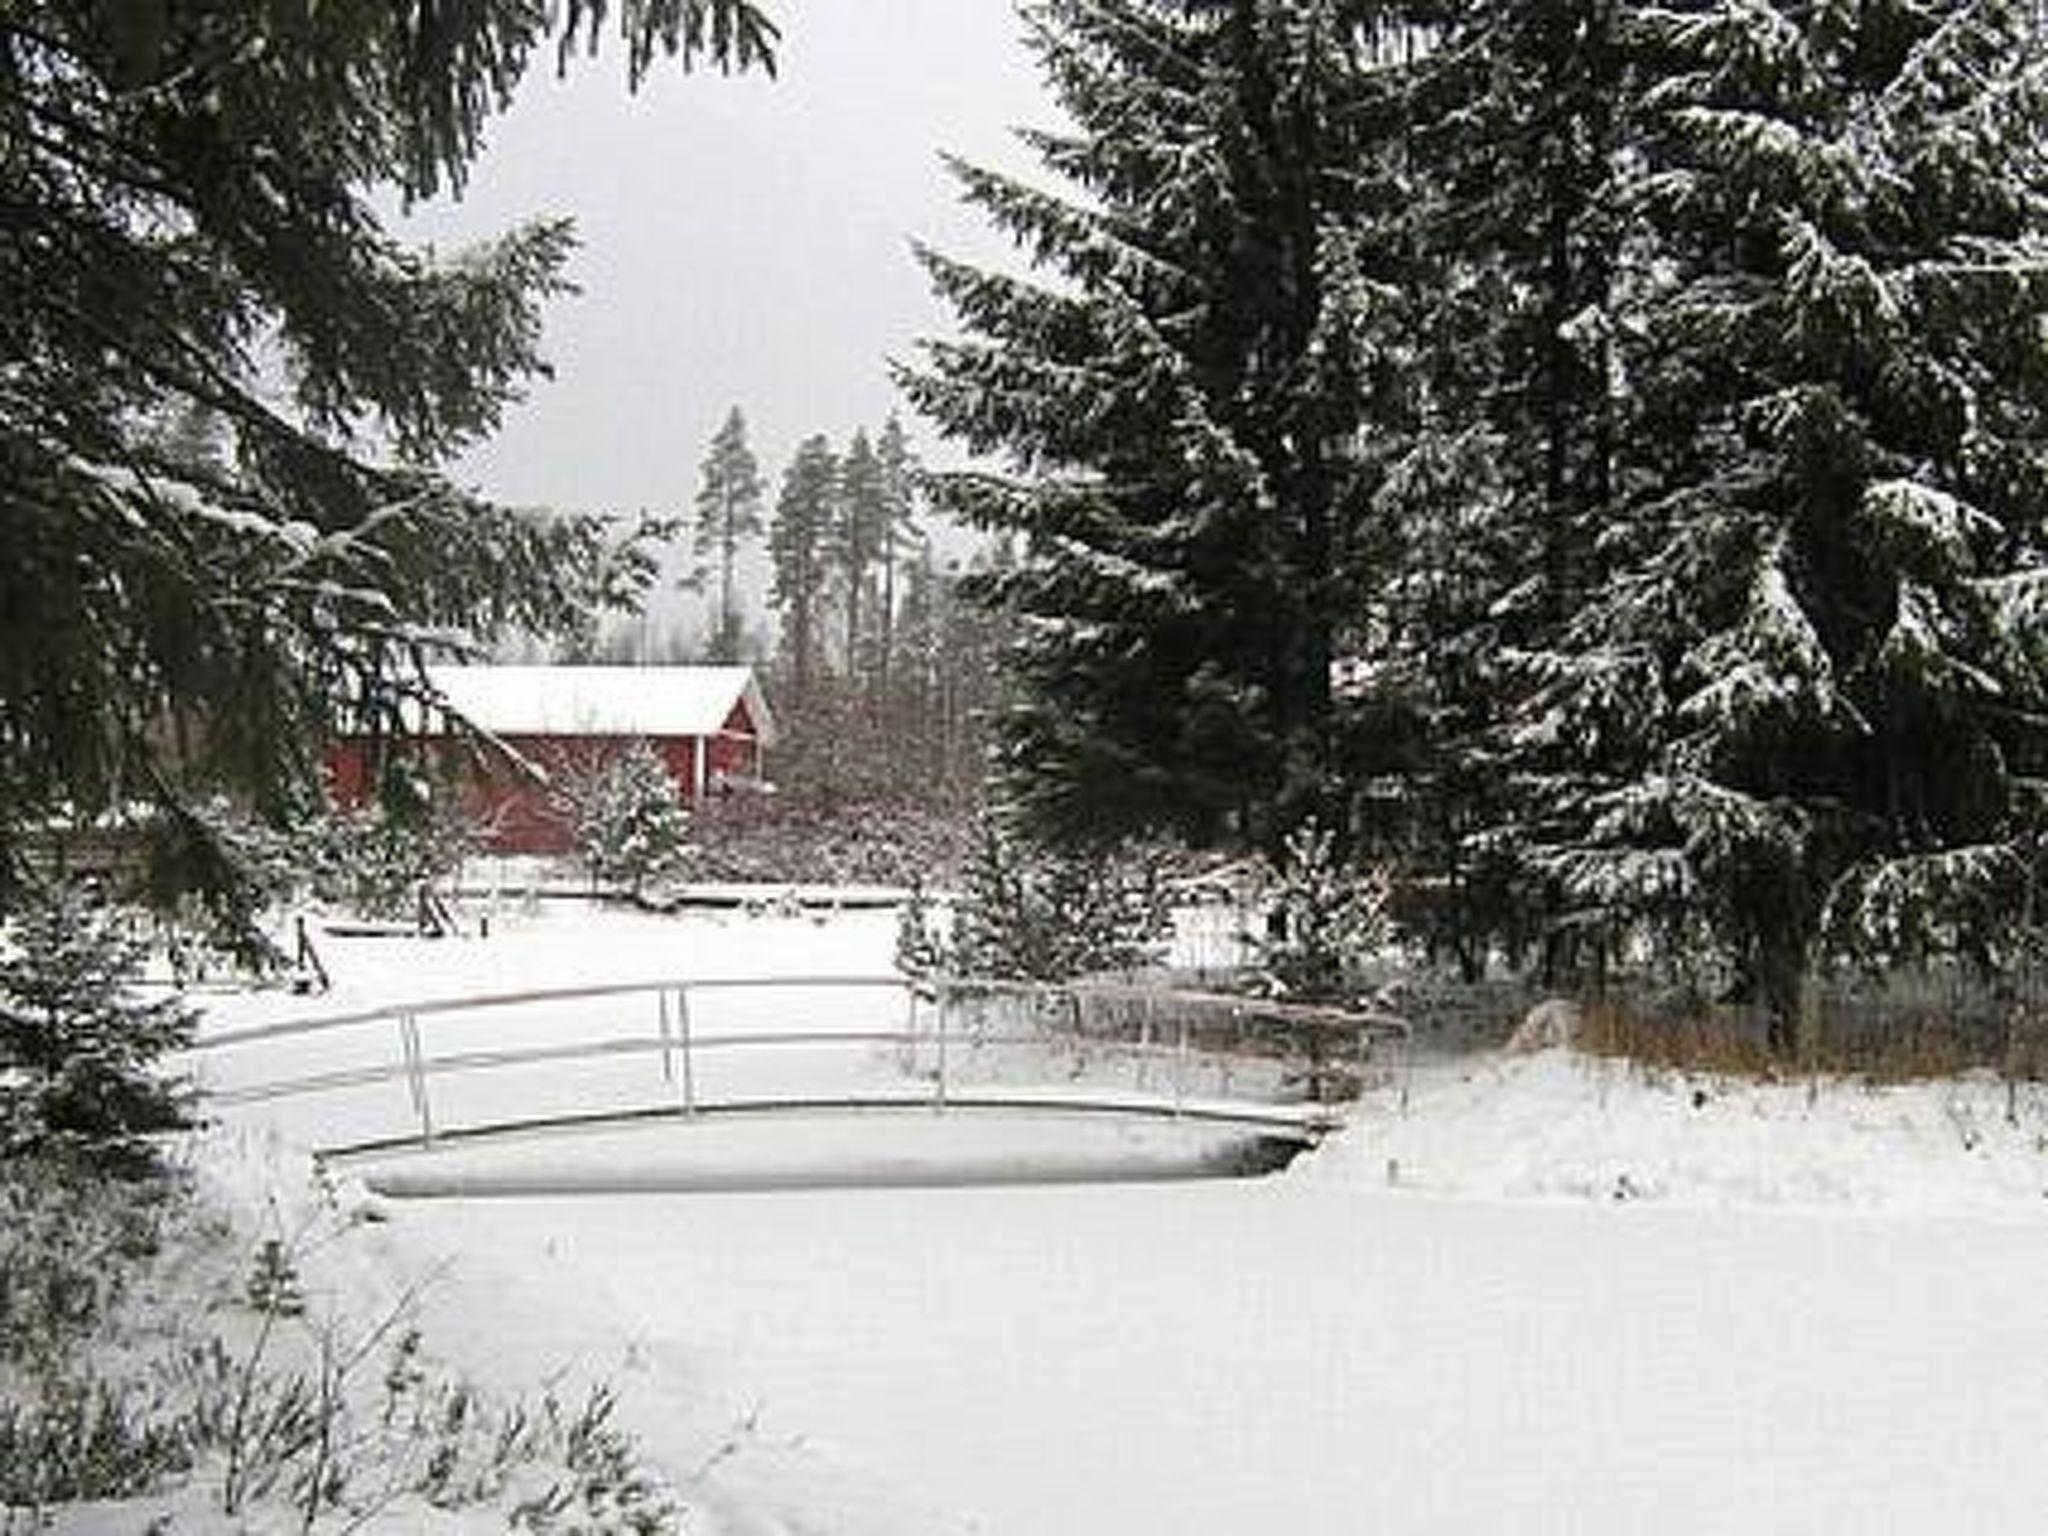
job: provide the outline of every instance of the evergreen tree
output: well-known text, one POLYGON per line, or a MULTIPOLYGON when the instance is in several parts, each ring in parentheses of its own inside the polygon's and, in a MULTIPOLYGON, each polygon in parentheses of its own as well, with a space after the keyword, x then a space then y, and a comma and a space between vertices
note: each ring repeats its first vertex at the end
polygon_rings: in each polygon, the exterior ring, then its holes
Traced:
POLYGON ((464 863, 487 845, 487 828, 462 803, 461 787, 444 773, 418 779, 402 798, 393 796, 361 808, 337 811, 314 822, 303 836, 288 840, 289 877, 308 882, 319 899, 341 903, 363 916, 378 919, 415 918, 436 890, 450 890, 464 863))
POLYGON ((1344 1003, 1354 1001, 1364 967, 1377 957, 1392 936, 1387 912, 1388 884, 1383 874, 1362 875, 1338 853, 1333 833, 1311 822, 1291 830, 1267 891, 1267 930, 1250 936, 1257 958, 1258 978, 1274 996, 1305 1003, 1344 1003))
POLYGON ((1632 259, 1620 285, 1616 329, 1631 390, 1613 514, 1549 687, 1530 702, 1527 736, 1574 750, 1553 788, 1561 822, 1543 855, 1587 917, 1707 940, 1789 1045, 1814 966, 1831 952, 1887 961, 1946 954, 1994 966, 2034 915, 2048 737, 2044 437, 2048 388, 2040 318, 2048 309, 2048 88, 2038 10, 1995 0, 1782 1, 1774 6, 1686 5, 1641 14, 1640 131, 1630 182, 1632 259))
POLYGON ((651 883, 675 873, 684 855, 690 821, 679 786, 656 750, 645 740, 636 740, 594 759, 566 759, 550 765, 550 808, 570 826, 578 852, 595 880, 623 887, 636 897, 651 883))
MULTIPOLYGON (((928 545, 907 572, 900 624, 895 695, 899 750, 906 752, 903 768, 947 804, 972 803, 982 789, 986 727, 1001 694, 1002 658, 1007 652, 1013 627, 1006 614, 966 595, 965 587, 974 577, 954 563, 941 568, 928 545)), ((1001 549, 976 557, 982 572, 1001 562, 1001 549)))
POLYGON ((956 596, 946 574, 940 570, 928 545, 906 569, 895 635, 897 660, 892 670, 893 698, 906 744, 916 753, 916 770, 938 784, 951 781, 945 742, 943 707, 949 663, 956 661, 944 649, 947 609, 956 596))
POLYGON ((898 946, 905 958, 962 977, 1056 982, 1132 969, 1156 961, 1172 931, 1156 862, 1131 849, 1053 849, 1029 840, 1000 809, 989 808, 980 815, 946 943, 934 944, 927 926, 923 945, 898 946))
POLYGON ((1068 196, 959 163, 964 192, 1048 274, 1043 284, 923 253, 938 290, 960 315, 966 336, 927 344, 925 366, 902 379, 917 406, 973 451, 1006 453, 1010 469, 934 477, 937 499, 968 520, 1025 536, 1019 564, 994 590, 1018 615, 1017 700, 1000 721, 1002 765, 1020 808, 1038 828, 1065 838, 1111 837, 1147 829, 1275 847, 1286 828, 1344 798, 1345 719, 1330 676, 1371 575, 1373 462, 1362 432, 1382 254, 1366 236, 1371 152, 1381 127, 1363 65, 1381 40, 1381 8, 1332 0, 1247 0, 1191 6, 1148 0, 1048 0, 1029 9, 1033 43, 1073 131, 1024 135, 1068 196))
POLYGON ((21 0, 0 19, 0 471, 0 904, 12 899, 42 828, 149 804, 160 816, 163 883, 232 892, 231 859, 203 809, 224 788, 272 822, 299 816, 317 799, 320 737, 337 728, 397 729, 425 687, 420 662, 452 640, 483 644, 512 629, 568 629, 646 575, 644 562, 619 558, 604 523, 517 513, 459 492, 431 468, 487 433, 536 369, 539 314, 572 243, 565 224, 539 222, 451 259, 405 247, 384 230, 371 196, 385 187, 415 198, 461 183, 484 126, 552 35, 566 59, 616 16, 635 82, 663 51, 734 67, 766 62, 773 31, 746 0, 660 0, 613 9, 595 0, 549 9, 499 0, 458 7, 311 6, 159 0, 116 8, 21 0))
POLYGON ((184 1124, 183 1089, 157 1066, 162 1056, 190 1042, 195 1019, 180 998, 140 1001, 128 992, 141 967, 144 945, 123 931, 115 914, 67 884, 40 888, 0 928, 0 1158, 56 1151, 120 1173, 144 1173, 157 1165, 146 1136, 184 1124))
POLYGON ((1509 605, 1500 638, 1511 646, 1542 638, 1577 602, 1585 553, 1607 508, 1614 436, 1610 390, 1610 289, 1619 233, 1612 199, 1620 57, 1615 31, 1620 0, 1492 0, 1462 10, 1420 72, 1426 162, 1447 174, 1426 212, 1425 233, 1440 291, 1430 301, 1446 337, 1457 336, 1464 357, 1439 356, 1434 381, 1444 407, 1466 423, 1484 423, 1501 456, 1494 521, 1514 530, 1526 555, 1498 594, 1509 605))
POLYGON ((867 632, 862 623, 865 603, 870 596, 877 565, 882 561, 890 532, 888 491, 881 462, 864 430, 857 430, 840 464, 838 496, 826 543, 844 624, 843 668, 848 679, 859 680, 871 671, 867 632))
POLYGON ((1554 924, 1562 894, 1523 857, 1544 821, 1546 798, 1537 787, 1560 770, 1556 745, 1516 730, 1517 703, 1555 672, 1557 635, 1589 581, 1590 552, 1610 513, 1615 445, 1612 285, 1621 250, 1615 186, 1624 99, 1621 71, 1625 0, 1488 0, 1445 16, 1406 73, 1410 119, 1403 191, 1411 208, 1416 382, 1397 420, 1379 419, 1400 445, 1388 505, 1401 524, 1407 570, 1389 602, 1373 736, 1391 743, 1396 793, 1381 800, 1433 897, 1413 914, 1425 936, 1475 975, 1500 946, 1516 957, 1541 935, 1547 971, 1570 957, 1569 930, 1554 924))
POLYGON ((785 471, 769 540, 774 573, 770 600, 781 612, 780 660, 798 705, 810 698, 820 670, 823 622, 827 595, 830 532, 837 518, 838 466, 828 440, 821 434, 805 439, 785 471))
POLYGON ((898 577, 905 556, 915 551, 920 542, 916 521, 916 477, 919 469, 897 416, 892 412, 878 438, 875 450, 880 493, 880 579, 877 688, 885 694, 889 691, 897 659, 898 577))
POLYGON ((739 660, 743 619, 737 602, 737 567, 742 550, 762 533, 761 509, 763 493, 757 462, 748 445, 743 412, 735 405, 713 439, 702 466, 692 546, 698 565, 685 585, 697 590, 716 572, 719 592, 708 656, 715 662, 730 663, 739 660))

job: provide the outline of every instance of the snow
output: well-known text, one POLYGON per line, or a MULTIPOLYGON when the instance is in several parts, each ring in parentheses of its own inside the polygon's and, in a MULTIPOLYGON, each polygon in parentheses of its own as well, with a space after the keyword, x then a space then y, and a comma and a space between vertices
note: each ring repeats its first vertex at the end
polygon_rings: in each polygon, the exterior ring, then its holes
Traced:
POLYGON ((536 1203, 533 1222, 507 1221, 501 1202, 432 1208, 434 1237, 487 1274, 514 1338, 565 1320, 565 1296, 583 1318, 540 1351, 604 1348, 755 1425, 745 1465, 772 1498, 755 1529, 903 1530, 898 1511, 851 1508, 840 1490, 809 1506, 812 1457, 860 1466, 957 1514, 919 1530, 1252 1533, 1287 1529, 1663 1531, 2032 1530, 2048 1480, 2037 1453, 2043 1403, 2035 1362, 2048 1334, 2036 1302, 2042 1238, 2022 1226, 1831 1221, 1647 1207, 1342 1196, 1286 1182, 1079 1189, 801 1194, 536 1203))
POLYGON ((1525 1057, 1486 1055, 1418 1070, 1410 1079, 1406 1114, 1363 1118, 1299 1173, 1306 1180, 1371 1192, 1383 1188, 1491 1200, 1648 1201, 1709 1211, 1791 1210, 1944 1217, 1964 1214, 2033 1225, 2048 1216, 2048 1094, 2024 1087, 2009 1102, 2007 1086, 1982 1076, 1890 1088, 1842 1083, 1762 1083, 1649 1076, 1623 1062, 1586 1059, 1555 1050, 1525 1057))
POLYGON ((751 668, 740 666, 611 666, 479 665, 430 667, 431 681, 458 714, 482 729, 499 735, 621 735, 658 737, 715 736, 722 732, 733 709, 743 701, 763 745, 774 745, 774 726, 751 668))
MULTIPOLYGON (((1279 1530, 1657 1532, 2032 1531, 2048 1493, 2042 1279, 2048 1260, 2048 1095, 1976 1078, 1904 1086, 1696 1081, 1553 1052, 1437 1056, 1359 1105, 1352 1127, 1276 1176, 1174 1180, 1209 1149, 1170 1126, 920 1115, 654 1127, 426 1154, 353 1167, 349 1198, 382 1217, 350 1251, 356 1284, 382 1299, 424 1280, 421 1327, 435 1348, 508 1391, 565 1373, 618 1385, 623 1419, 674 1477, 703 1536, 798 1532, 1232 1536, 1279 1530), (1053 1178, 1113 1170, 1149 1182, 1007 1183, 1039 1162, 1053 1178), (849 1187, 842 1173, 893 1168, 885 1187, 849 1187)), ((496 925, 490 939, 329 943, 338 997, 225 1001, 209 1028, 483 987, 668 976, 881 969, 894 931, 890 915, 647 917, 554 910, 496 925)), ((224 1167, 261 1165, 273 1124, 289 1139, 319 1118, 305 1101, 240 1110, 210 1156, 224 1167)))

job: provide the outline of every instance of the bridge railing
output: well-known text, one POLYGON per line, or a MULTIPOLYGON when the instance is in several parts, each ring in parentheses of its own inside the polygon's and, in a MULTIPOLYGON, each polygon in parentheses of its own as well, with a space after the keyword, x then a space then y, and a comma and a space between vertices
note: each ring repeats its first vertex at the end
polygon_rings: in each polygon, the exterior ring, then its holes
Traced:
MULTIPOLYGON (((191 1054, 209 1064, 206 1098, 220 1108, 402 1083, 413 1129, 405 1138, 426 1146, 452 1127, 435 1093, 436 1080, 509 1069, 651 1057, 659 1067, 658 1103, 616 1108, 629 1113, 861 1103, 927 1103, 942 1110, 966 1091, 996 1083, 1045 1085, 1050 1070, 1099 1086, 1105 1064, 1132 1068, 1132 1090, 1177 1115, 1197 1097, 1241 1101, 1326 1103, 1354 1095, 1370 1070, 1384 1071, 1389 1052, 1404 1071, 1407 1024, 1391 1016, 1109 982, 1038 984, 954 977, 914 984, 896 973, 797 976, 696 977, 501 992, 402 1003, 213 1032, 196 1041, 191 1054), (843 1083, 745 1097, 706 1089, 712 1064, 740 1053, 798 1052, 807 1048, 893 1053, 898 1076, 888 1090, 849 1095, 843 1083), (712 1018, 712 1000, 753 994, 757 1004, 785 1008, 777 993, 809 997, 860 992, 882 993, 881 1006, 847 1027, 735 1027, 712 1018), (246 1058, 286 1053, 288 1071, 228 1072, 238 1051, 246 1058), (588 1028, 592 1004, 603 1017, 598 1029, 588 1028)), ((525 1116, 511 1124, 579 1116, 525 1116)))
POLYGON ((1412 1027, 1406 1019, 1381 1010, 1312 1004, 1133 982, 1037 982, 948 977, 927 982, 921 991, 948 1019, 941 1035, 962 1048, 992 1051, 1004 1045, 1024 1044, 1068 1052, 1079 1070, 1107 1056, 1131 1062, 1142 1087, 1148 1077, 1166 1073, 1177 1096, 1188 1091, 1191 1073, 1217 1077, 1221 1091, 1299 1096, 1320 1104, 1353 1098, 1367 1086, 1406 1085, 1412 1027))

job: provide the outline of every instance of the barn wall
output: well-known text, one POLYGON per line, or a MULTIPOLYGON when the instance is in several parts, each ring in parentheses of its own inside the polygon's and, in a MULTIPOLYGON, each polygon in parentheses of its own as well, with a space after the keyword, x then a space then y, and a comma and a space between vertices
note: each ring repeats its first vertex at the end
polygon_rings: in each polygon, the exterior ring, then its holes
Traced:
POLYGON ((761 774, 761 761, 756 729, 743 700, 734 706, 724 723, 720 733, 708 742, 707 777, 721 774, 734 778, 754 778, 761 774))
MULTIPOLYGON (((493 853, 559 855, 574 852, 573 828, 548 804, 548 790, 497 753, 470 753, 462 794, 466 813, 488 829, 485 846, 493 853)), ((519 757, 547 769, 559 764, 608 759, 628 746, 626 737, 505 736, 499 739, 519 757)), ((370 799, 368 744, 360 741, 342 741, 329 752, 328 766, 335 803, 346 810, 360 807, 370 799)), ((699 737, 662 737, 649 740, 678 787, 678 798, 686 805, 693 801, 699 737)), ((751 743, 732 744, 747 751, 737 756, 720 740, 712 741, 707 773, 726 760, 729 772, 751 772, 751 743)))
POLYGON ((349 739, 335 743, 329 750, 326 763, 330 793, 336 806, 352 809, 365 803, 370 797, 368 745, 361 740, 349 739))
MULTIPOLYGON (((486 847, 500 853, 559 855, 574 852, 573 830, 549 805, 547 787, 529 777, 508 758, 484 748, 457 748, 444 740, 442 749, 460 752, 465 811, 488 829, 486 847)), ((709 790, 724 781, 759 778, 764 770, 758 731, 744 697, 735 702, 718 733, 708 738, 677 736, 647 738, 677 784, 679 798, 686 806, 694 801, 700 785, 709 790)), ((506 736, 500 739, 516 755, 545 769, 559 763, 603 760, 624 749, 629 738, 610 736, 506 736)), ((328 766, 334 802, 342 808, 358 808, 372 798, 373 743, 362 739, 340 741, 329 751, 328 766)))

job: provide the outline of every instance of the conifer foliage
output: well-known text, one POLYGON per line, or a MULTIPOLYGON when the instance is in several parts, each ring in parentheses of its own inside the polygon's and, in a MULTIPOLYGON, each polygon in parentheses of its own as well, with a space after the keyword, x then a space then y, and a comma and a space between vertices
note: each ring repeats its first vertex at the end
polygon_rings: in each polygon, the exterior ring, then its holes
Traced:
POLYGON ((1526 951, 1557 915, 1559 892, 1522 856, 1547 814, 1534 782, 1559 770, 1557 743, 1510 730, 1513 706, 1552 669, 1559 620, 1577 606, 1611 497, 1616 428, 1611 292, 1618 258, 1615 171, 1620 159, 1620 11, 1614 0, 1485 0, 1433 18, 1400 68, 1397 164, 1410 266, 1406 304, 1412 338, 1399 360, 1410 384, 1397 413, 1375 412, 1375 431, 1389 463, 1385 507, 1399 534, 1400 578, 1387 587, 1369 679, 1378 756, 1400 788, 1371 798, 1369 842, 1412 867, 1429 899, 1408 905, 1427 941, 1474 973, 1492 948, 1526 951))
POLYGON ((685 854, 690 821, 674 777, 650 742, 635 740, 621 750, 592 759, 559 761, 551 765, 550 801, 553 809, 570 825, 578 851, 594 878, 640 896, 650 884, 675 873, 685 854))
POLYGON ((1062 192, 956 162, 964 193, 1039 267, 1037 280, 971 267, 927 250, 922 258, 966 335, 927 344, 924 365, 902 377, 912 401, 971 449, 1004 454, 1009 470, 936 477, 936 499, 979 524, 1023 535, 1018 562, 991 594, 1018 616, 1017 704, 998 721, 1008 793, 1039 830, 1073 840, 1155 831, 1268 845, 1335 794, 1343 736, 1330 668, 1356 604, 1369 473, 1358 435, 1364 404, 1358 294, 1370 288, 1372 251, 1361 246, 1367 114, 1358 99, 1365 8, 1332 0, 1249 0, 1206 6, 1143 0, 1048 0, 1027 8, 1032 43, 1072 131, 1023 135, 1062 192))
POLYGON ((735 405, 713 439, 703 463, 691 546, 699 563, 686 585, 696 588, 715 576, 718 591, 708 658, 714 662, 733 663, 740 657, 742 621, 737 598, 737 573, 742 551, 763 535, 762 506, 764 492, 757 462, 748 444, 744 414, 735 405))
POLYGON ((877 567, 882 561, 892 535, 891 514, 882 463, 865 429, 857 429, 839 464, 838 493, 824 542, 838 606, 844 622, 841 655, 845 673, 854 678, 870 672, 873 618, 868 601, 877 567))
POLYGON ((1831 956, 1881 961, 1951 955, 1990 966, 2033 921, 2048 748, 2048 637, 2041 600, 2048 578, 2048 355, 2041 324, 2048 307, 2048 100, 2038 8, 2005 3, 1811 4, 1666 8, 1636 17, 1635 163, 1625 190, 1633 237, 1657 256, 1626 268, 1616 316, 1631 393, 1607 526, 1553 685, 1530 701, 1531 730, 1609 743, 1556 798, 1565 831, 1542 855, 1590 912, 1687 926, 1727 957, 1740 993, 1768 1005, 1784 1039, 1814 966, 1831 956))
POLYGON ((604 523, 513 512, 457 490, 432 469, 494 428, 525 380, 540 370, 538 319, 573 242, 565 223, 537 222, 453 257, 407 247, 383 228, 372 195, 393 189, 410 199, 461 184, 485 123, 551 41, 565 59, 616 25, 634 81, 663 53, 734 68, 767 63, 774 30, 746 0, 575 0, 553 8, 506 0, 456 6, 323 5, 289 0, 149 0, 109 7, 22 0, 0 17, 0 492, 0 900, 22 880, 33 829, 149 805, 162 814, 167 873, 219 890, 223 852, 202 810, 216 787, 275 822, 316 802, 320 735, 338 727, 397 728, 433 647, 487 641, 508 629, 567 630, 644 579, 646 564, 620 556, 604 523))
POLYGON ((1018 615, 1017 702, 999 722, 1007 784, 1034 827, 1072 838, 1156 828, 1300 859, 1289 833, 1315 823, 1334 834, 1333 867, 1373 857, 1399 865, 1398 909, 1473 975, 1495 959, 1540 960, 1558 982, 1651 955, 1762 1009, 1783 1045, 1828 965, 1961 962, 1988 974, 2040 933, 2048 719, 2048 21, 2030 0, 1492 0, 1457 8, 1284 0, 1045 0, 1029 9, 1041 63, 1071 127, 1024 135, 1059 191, 960 165, 966 195, 1036 263, 1033 280, 924 257, 962 327, 903 380, 920 409, 1001 469, 939 478, 944 502, 1022 540, 1015 571, 985 585, 1018 615))
POLYGON ((992 807, 980 816, 946 941, 934 945, 928 930, 917 928, 899 936, 899 963, 935 968, 959 977, 1060 981, 1136 968, 1156 960, 1172 930, 1157 863, 1136 849, 1067 851, 1036 844, 1010 824, 1005 812, 992 807))
POLYGON ((130 991, 142 964, 143 944, 123 930, 115 914, 69 885, 39 887, 33 900, 22 904, 0 930, 0 1158, 47 1154, 76 1158, 109 1172, 144 1173, 156 1165, 146 1136, 184 1124, 181 1090, 158 1064, 162 1056, 190 1041, 195 1019, 180 997, 143 1001, 130 991))
POLYGON ((1378 957, 1393 936, 1388 914, 1389 883, 1381 872, 1364 873, 1339 853, 1333 832, 1309 821, 1290 832, 1265 894, 1265 930, 1250 936, 1257 959, 1258 979, 1272 995, 1294 1001, 1317 1003, 1351 1002, 1364 968, 1378 957))
POLYGON ((821 671, 829 568, 828 541, 836 514, 839 469, 828 439, 820 434, 804 439, 784 473, 769 538, 774 577, 770 600, 781 612, 780 658, 799 707, 808 702, 821 671))

